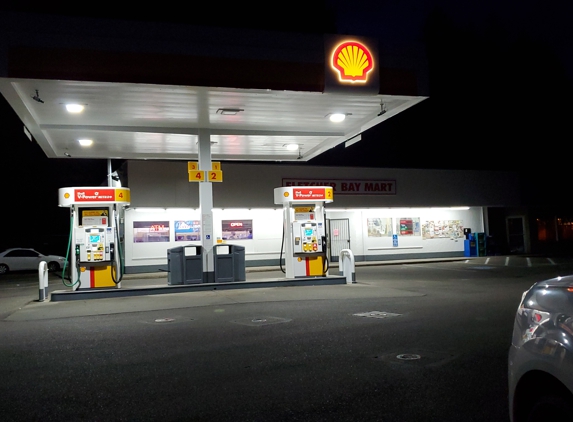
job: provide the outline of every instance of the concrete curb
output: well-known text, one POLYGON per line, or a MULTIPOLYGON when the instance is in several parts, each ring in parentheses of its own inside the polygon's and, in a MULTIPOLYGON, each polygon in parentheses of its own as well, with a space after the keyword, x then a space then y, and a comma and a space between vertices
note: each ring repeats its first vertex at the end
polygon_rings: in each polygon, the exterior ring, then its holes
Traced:
MULTIPOLYGON (((471 260, 477 258, 484 258, 482 257, 455 257, 451 258, 432 258, 409 260, 367 261, 354 262, 356 267, 363 266, 373 266, 396 265, 423 263, 443 262, 462 261, 471 260)), ((140 279, 163 278, 167 278, 169 272, 165 271, 157 271, 159 272, 143 273, 138 273, 124 274, 123 279, 140 279)), ((260 267, 245 267, 245 273, 264 272, 281 271, 280 266, 262 266, 260 267)), ((331 264, 329 268, 339 268, 338 262, 331 264)))

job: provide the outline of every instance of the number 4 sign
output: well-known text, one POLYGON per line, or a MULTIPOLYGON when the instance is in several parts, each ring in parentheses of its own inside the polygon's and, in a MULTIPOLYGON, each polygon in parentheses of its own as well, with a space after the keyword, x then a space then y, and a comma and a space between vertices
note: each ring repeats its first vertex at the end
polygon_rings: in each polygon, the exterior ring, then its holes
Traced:
POLYGON ((194 171, 189 171, 189 182, 198 182, 205 181, 205 171, 200 170, 196 170, 194 171))

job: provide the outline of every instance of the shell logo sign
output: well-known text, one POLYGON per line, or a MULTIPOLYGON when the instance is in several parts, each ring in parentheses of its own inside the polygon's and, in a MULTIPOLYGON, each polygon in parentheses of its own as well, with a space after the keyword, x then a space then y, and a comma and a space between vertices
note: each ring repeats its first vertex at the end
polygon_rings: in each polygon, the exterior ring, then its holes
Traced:
POLYGON ((369 72, 374 68, 374 62, 372 54, 366 46, 361 43, 354 41, 345 41, 337 46, 333 51, 331 59, 331 65, 334 70, 338 72, 339 82, 362 83, 367 82, 369 72))

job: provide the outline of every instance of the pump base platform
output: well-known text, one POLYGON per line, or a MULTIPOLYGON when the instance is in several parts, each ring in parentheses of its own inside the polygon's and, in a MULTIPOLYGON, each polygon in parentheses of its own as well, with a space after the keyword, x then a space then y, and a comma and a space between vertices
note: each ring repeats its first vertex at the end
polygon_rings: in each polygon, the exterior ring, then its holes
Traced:
POLYGON ((324 277, 307 277, 291 279, 277 279, 250 281, 227 282, 205 283, 178 285, 163 285, 135 287, 109 288, 104 288, 70 291, 54 291, 50 293, 50 299, 52 302, 78 300, 123 297, 166 294, 201 291, 225 290, 255 288, 284 287, 299 286, 336 285, 347 284, 347 280, 345 276, 326 276, 324 277))

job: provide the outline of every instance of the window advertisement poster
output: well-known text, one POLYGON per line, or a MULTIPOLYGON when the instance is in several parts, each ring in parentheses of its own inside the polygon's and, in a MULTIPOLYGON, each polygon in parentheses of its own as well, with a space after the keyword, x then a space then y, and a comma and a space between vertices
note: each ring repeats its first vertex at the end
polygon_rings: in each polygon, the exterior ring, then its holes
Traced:
POLYGON ((189 220, 183 221, 179 220, 174 222, 175 226, 174 228, 175 232, 175 241, 201 241, 201 222, 198 220, 189 220))
POLYGON ((161 242, 169 242, 169 237, 170 231, 169 221, 133 221, 133 235, 134 243, 161 242))
POLYGON ((222 240, 245 240, 253 238, 252 220, 222 220, 222 240))
POLYGON ((397 219, 398 228, 397 233, 401 236, 420 236, 421 232, 420 223, 420 218, 416 217, 417 218, 406 217, 402 217, 397 219))
POLYGON ((457 239, 464 238, 463 229, 463 220, 436 220, 434 221, 428 221, 422 225, 422 235, 423 239, 442 239, 449 238, 453 240, 457 239))
POLYGON ((389 237, 393 235, 392 228, 392 218, 367 218, 367 227, 368 237, 389 237))

